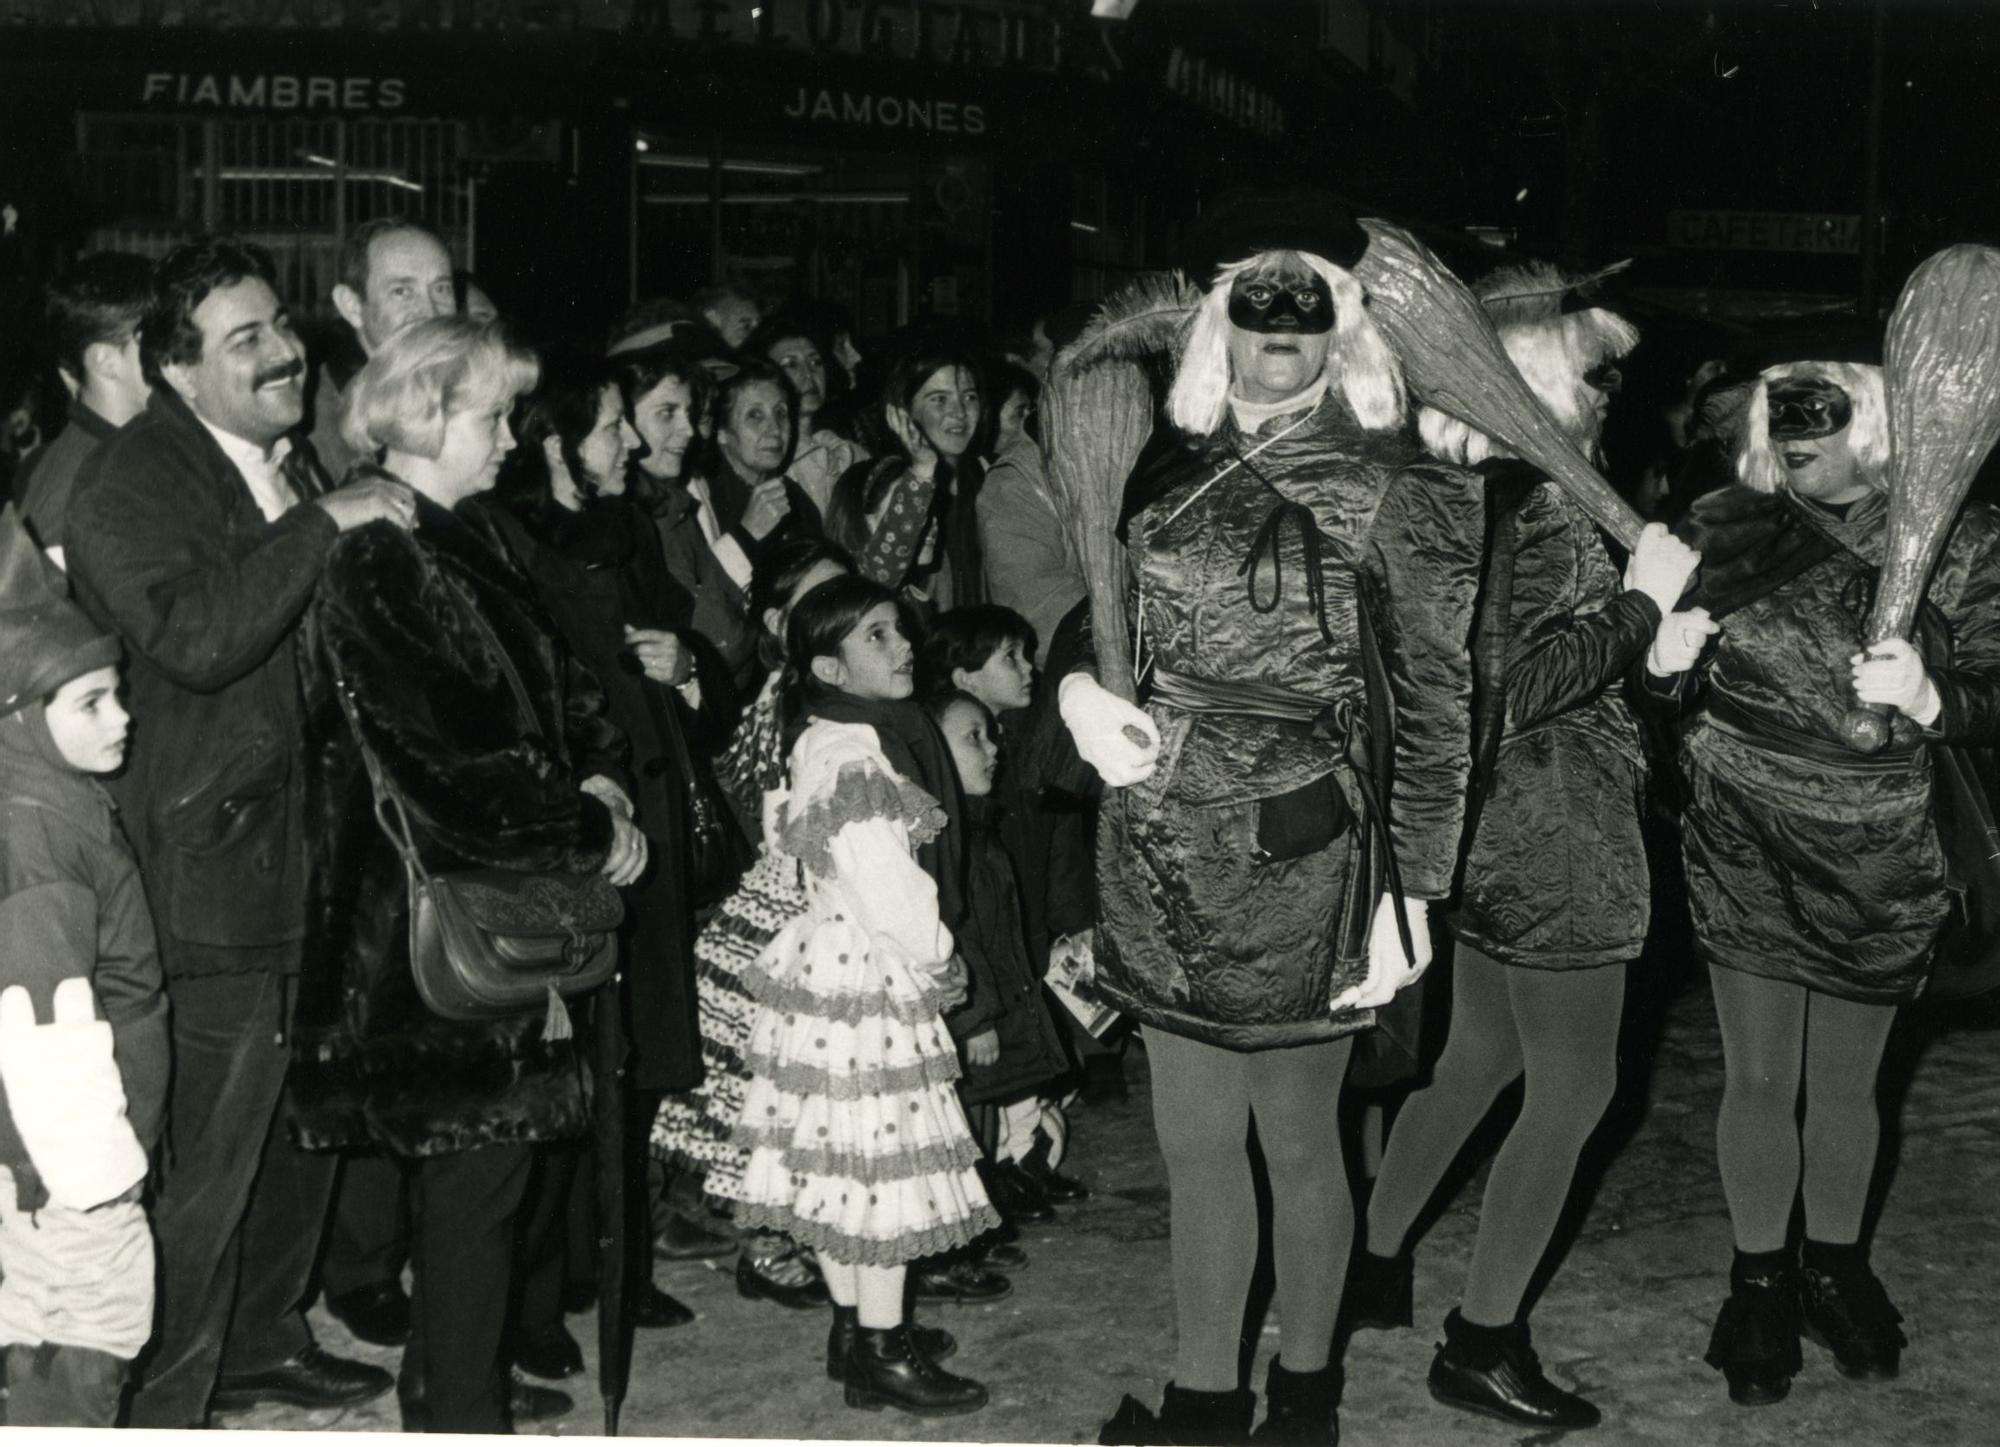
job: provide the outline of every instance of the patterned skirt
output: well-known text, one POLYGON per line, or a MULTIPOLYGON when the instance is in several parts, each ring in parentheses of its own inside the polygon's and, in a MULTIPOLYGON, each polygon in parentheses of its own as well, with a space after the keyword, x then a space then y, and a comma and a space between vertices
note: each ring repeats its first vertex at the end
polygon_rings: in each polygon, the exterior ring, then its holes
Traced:
POLYGON ((960 1246, 1000 1224, 974 1169, 979 1156, 954 1087, 959 1068, 955 1047, 939 1015, 940 994, 928 974, 838 916, 797 919, 780 931, 743 979, 760 1006, 745 1055, 751 1077, 734 1140, 748 1152, 735 1214, 739 1225, 779 1230, 833 1260, 854 1265, 893 1266, 960 1246))
POLYGON ((698 1087, 663 1098, 649 1137, 653 1154, 677 1168, 704 1175, 706 1191, 725 1200, 740 1196, 740 1181, 747 1153, 732 1140, 749 1079, 744 1057, 758 1005, 745 988, 744 976, 779 929, 805 912, 807 901, 800 882, 798 861, 764 849, 749 872, 700 933, 695 948, 698 1017, 704 1078, 698 1087))

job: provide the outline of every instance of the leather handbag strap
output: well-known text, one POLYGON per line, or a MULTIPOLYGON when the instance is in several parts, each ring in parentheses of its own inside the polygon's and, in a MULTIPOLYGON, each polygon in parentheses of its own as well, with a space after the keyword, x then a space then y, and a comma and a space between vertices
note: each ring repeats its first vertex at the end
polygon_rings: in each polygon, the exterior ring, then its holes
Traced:
POLYGON ((429 877, 417 851, 405 801, 388 777, 372 747, 367 742, 351 687, 335 659, 332 664, 336 691, 370 781, 376 818, 411 874, 418 881, 428 883, 429 877))

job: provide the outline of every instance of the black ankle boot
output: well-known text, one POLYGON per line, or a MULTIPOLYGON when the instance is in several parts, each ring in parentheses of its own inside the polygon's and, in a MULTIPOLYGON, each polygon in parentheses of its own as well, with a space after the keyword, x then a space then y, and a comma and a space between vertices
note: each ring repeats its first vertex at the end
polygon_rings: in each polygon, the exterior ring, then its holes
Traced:
POLYGON ((1103 1425, 1098 1440, 1101 1447, 1227 1447, 1248 1442, 1256 1395, 1247 1389, 1219 1393, 1184 1390, 1170 1382, 1166 1387, 1161 1408, 1157 1415, 1127 1394, 1112 1418, 1103 1425))
POLYGON ((1858 1380, 1888 1380, 1899 1375, 1901 1350, 1908 1342, 1900 1326, 1902 1318, 1871 1268, 1861 1245, 1833 1246, 1809 1240, 1805 1241, 1800 1282, 1800 1297, 1805 1335, 1831 1352, 1842 1375, 1858 1380))
POLYGON ((1338 1444, 1339 1438, 1337 1411, 1343 1383, 1342 1369, 1331 1363, 1315 1372, 1295 1373, 1287 1369, 1275 1358, 1268 1369, 1266 1397, 1267 1411, 1265 1420, 1252 1435, 1253 1441, 1291 1443, 1338 1444))
POLYGON ((1525 1320, 1499 1328, 1469 1324, 1455 1308, 1444 1321, 1446 1340, 1439 1346, 1427 1379, 1431 1395, 1441 1403, 1507 1421, 1545 1429, 1572 1430, 1598 1426, 1602 1413, 1583 1397, 1557 1387, 1542 1373, 1525 1320))
POLYGON ((1737 1251, 1730 1272, 1731 1293, 1718 1314, 1705 1360, 1725 1375, 1731 1400, 1743 1406, 1767 1405, 1783 1400, 1801 1366, 1800 1331, 1797 1273, 1789 1252, 1746 1253, 1737 1251))
POLYGON ((1341 1308, 1342 1323, 1351 1331, 1357 1329, 1390 1330, 1413 1327, 1413 1255, 1407 1252, 1391 1257, 1380 1256, 1363 1248, 1353 1253, 1341 1308))
MULTIPOLYGON (((845 1379, 846 1362, 858 1327, 858 1308, 835 1305, 826 1348, 826 1370, 828 1378, 839 1382, 845 1379)), ((909 1326, 913 1346, 934 1363, 947 1359, 956 1351, 957 1343, 951 1333, 943 1329, 923 1326, 912 1321, 909 1326)))
POLYGON ((987 1389, 976 1381, 945 1372, 913 1345, 907 1324, 886 1330, 857 1326, 847 1355, 844 1377, 847 1406, 876 1411, 887 1405, 917 1416, 950 1416, 976 1411, 988 1403, 987 1389))

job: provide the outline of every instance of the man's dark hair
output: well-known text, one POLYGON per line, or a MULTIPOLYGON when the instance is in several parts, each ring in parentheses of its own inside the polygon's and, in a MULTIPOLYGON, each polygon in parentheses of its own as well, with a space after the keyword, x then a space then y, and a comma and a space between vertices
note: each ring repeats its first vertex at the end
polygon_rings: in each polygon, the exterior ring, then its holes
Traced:
POLYGON ((163 257, 155 270, 152 300, 140 325, 141 360, 146 379, 157 386, 164 382, 160 372, 166 364, 188 365, 201 360, 202 335, 192 315, 212 290, 233 286, 252 276, 277 289, 277 271, 271 255, 263 247, 234 237, 210 235, 182 244, 163 257))
POLYGON ((99 252, 82 259, 49 287, 46 310, 48 332, 57 365, 81 382, 84 372, 84 355, 90 346, 100 343, 120 344, 126 335, 136 331, 152 300, 154 265, 147 257, 121 252, 99 252))
POLYGON ((442 238, 428 226, 416 220, 401 216, 389 216, 369 220, 349 230, 343 239, 338 260, 338 280, 360 296, 366 297, 369 272, 369 257, 373 241, 385 235, 406 231, 419 233, 430 238, 450 254, 442 238))
POLYGON ((955 668, 977 673, 1007 642, 1017 642, 1031 659, 1038 643, 1034 628, 1016 611, 997 604, 977 604, 952 609, 935 619, 925 636, 919 663, 920 681, 926 692, 955 688, 950 676, 955 668))

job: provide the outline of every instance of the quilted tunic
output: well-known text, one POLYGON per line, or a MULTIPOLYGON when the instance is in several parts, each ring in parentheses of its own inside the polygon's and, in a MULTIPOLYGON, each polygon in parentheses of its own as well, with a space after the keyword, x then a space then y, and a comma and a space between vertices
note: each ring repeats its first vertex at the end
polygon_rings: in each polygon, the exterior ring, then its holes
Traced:
MULTIPOLYGON (((1272 685, 1350 715, 1366 713, 1359 590, 1364 589, 1394 698, 1393 778, 1383 781, 1404 892, 1428 900, 1446 896, 1455 870, 1469 762, 1471 670, 1467 644, 1483 539, 1483 491, 1476 475, 1424 459, 1405 442, 1362 430, 1331 391, 1309 413, 1271 419, 1246 436, 1228 419, 1214 436, 1170 449, 1133 487, 1148 499, 1128 521, 1137 649, 1147 667, 1224 691, 1245 682, 1272 685)), ((1330 1013, 1330 998, 1365 975, 1365 952, 1340 957, 1354 834, 1296 858, 1269 860, 1256 848, 1263 802, 1331 777, 1357 818, 1365 805, 1340 733, 1236 713, 1187 712, 1155 696, 1146 704, 1163 738, 1158 770, 1147 783, 1110 795, 1099 840, 1101 911, 1099 988, 1141 1022, 1235 1049, 1260 1049, 1328 1039, 1368 1026, 1371 1012, 1330 1013)))

